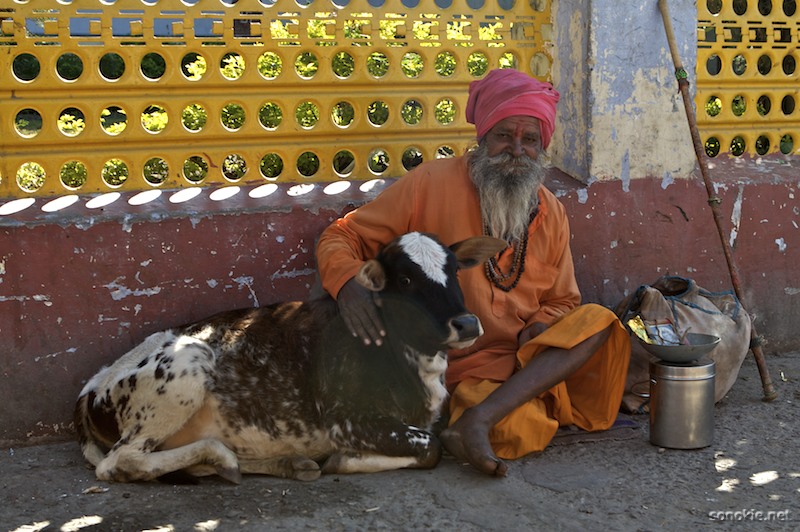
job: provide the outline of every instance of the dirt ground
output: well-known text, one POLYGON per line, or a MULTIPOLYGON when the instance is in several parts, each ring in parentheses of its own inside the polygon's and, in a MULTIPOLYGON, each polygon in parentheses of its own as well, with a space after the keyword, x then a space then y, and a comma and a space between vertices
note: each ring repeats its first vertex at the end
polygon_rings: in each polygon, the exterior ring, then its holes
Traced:
POLYGON ((800 526, 800 426, 797 405, 800 401, 800 352, 766 358, 779 398, 771 403, 762 402, 761 380, 753 356, 749 356, 732 391, 716 406, 714 443, 701 450, 666 450, 650 444, 647 417, 637 416, 640 426, 601 441, 561 443, 511 464, 508 478, 488 478, 447 456, 435 470, 390 472, 370 475, 326 476, 312 483, 248 476, 238 487, 216 479, 205 479, 197 486, 176 486, 154 483, 124 485, 99 482, 86 466, 74 442, 2 450, 0 457, 0 530, 16 531, 261 530, 400 530, 423 529, 460 530, 673 530, 710 526, 719 529, 797 530, 800 526))

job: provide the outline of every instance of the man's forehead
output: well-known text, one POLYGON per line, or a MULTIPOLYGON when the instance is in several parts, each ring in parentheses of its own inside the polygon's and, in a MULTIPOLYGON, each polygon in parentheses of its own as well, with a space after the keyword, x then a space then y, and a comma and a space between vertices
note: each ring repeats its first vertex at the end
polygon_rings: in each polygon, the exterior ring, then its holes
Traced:
POLYGON ((492 130, 497 131, 512 131, 521 130, 531 132, 540 133, 540 123, 539 119, 531 116, 523 115, 515 115, 503 119, 493 126, 492 130))

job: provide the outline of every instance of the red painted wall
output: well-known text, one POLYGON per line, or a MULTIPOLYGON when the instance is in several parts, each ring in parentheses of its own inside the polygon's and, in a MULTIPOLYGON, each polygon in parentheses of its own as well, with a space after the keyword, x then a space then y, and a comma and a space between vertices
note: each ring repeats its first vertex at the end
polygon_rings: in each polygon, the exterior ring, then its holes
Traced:
MULTIPOLYGON (((221 310, 307 297, 315 282, 314 241, 334 218, 373 196, 380 187, 364 194, 354 187, 339 195, 326 195, 318 185, 308 194, 288 196, 288 186, 263 199, 250 198, 245 189, 229 200, 211 201, 207 191, 186 203, 172 204, 166 196, 142 206, 127 205, 125 196, 103 209, 87 210, 83 200, 54 214, 41 211, 43 201, 17 214, 0 218, 0 447, 70 437, 72 404, 87 378, 152 332, 195 320, 221 310)), ((691 277, 708 290, 731 290, 731 282, 701 180, 668 181, 652 178, 596 183, 588 187, 556 174, 550 183, 571 214, 576 269, 585 300, 612 306, 640 285, 667 274, 691 277)), ((798 349, 800 342, 794 333, 800 312, 794 302, 800 292, 800 277, 795 266, 799 258, 797 177, 770 176, 731 182, 719 189, 724 217, 731 228, 739 223, 733 246, 745 289, 745 307, 756 316, 756 326, 767 339, 766 353, 798 349)))

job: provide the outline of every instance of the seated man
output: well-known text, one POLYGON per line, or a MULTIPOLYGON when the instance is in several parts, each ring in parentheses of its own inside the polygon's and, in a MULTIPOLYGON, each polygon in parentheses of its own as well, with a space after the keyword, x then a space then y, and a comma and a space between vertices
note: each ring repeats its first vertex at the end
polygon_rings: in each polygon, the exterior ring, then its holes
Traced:
POLYGON ((408 231, 434 232, 446 245, 483 233, 507 240, 507 249, 481 267, 459 272, 467 308, 480 318, 486 333, 470 348, 450 352, 446 385, 451 394, 449 426, 440 436, 445 449, 487 474, 506 475, 508 465, 503 461, 544 449, 561 426, 574 425, 588 431, 604 430, 614 424, 623 392, 630 351, 629 336, 612 311, 598 305, 581 305, 569 246, 570 231, 564 207, 543 184, 545 168, 540 158, 552 137, 559 94, 551 87, 517 70, 492 70, 483 79, 470 83, 466 119, 476 126, 478 146, 464 156, 425 162, 388 187, 374 200, 333 223, 322 235, 316 251, 323 287, 336 298, 350 331, 365 342, 381 342, 383 330, 370 293, 352 279, 363 261, 395 237, 408 231))

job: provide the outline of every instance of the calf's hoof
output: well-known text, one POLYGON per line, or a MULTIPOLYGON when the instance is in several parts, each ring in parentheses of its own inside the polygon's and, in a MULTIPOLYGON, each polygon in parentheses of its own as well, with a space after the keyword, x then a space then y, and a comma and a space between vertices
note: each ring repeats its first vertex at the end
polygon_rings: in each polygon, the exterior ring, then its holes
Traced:
POLYGON ((318 479, 321 475, 321 471, 317 462, 306 457, 297 457, 292 459, 291 465, 293 473, 292 478, 296 480, 305 481, 313 481, 318 479))
POLYGON ((217 474, 224 479, 234 484, 240 484, 242 480, 242 475, 238 467, 218 467, 217 470, 217 474))

